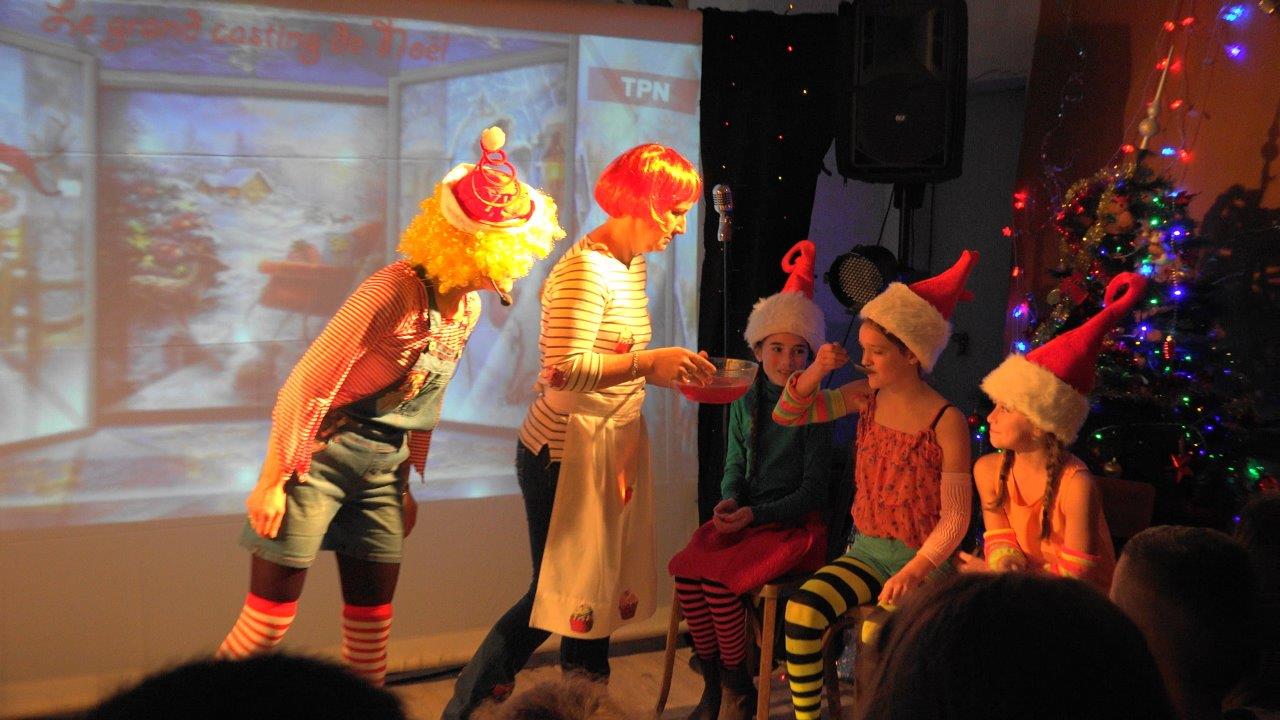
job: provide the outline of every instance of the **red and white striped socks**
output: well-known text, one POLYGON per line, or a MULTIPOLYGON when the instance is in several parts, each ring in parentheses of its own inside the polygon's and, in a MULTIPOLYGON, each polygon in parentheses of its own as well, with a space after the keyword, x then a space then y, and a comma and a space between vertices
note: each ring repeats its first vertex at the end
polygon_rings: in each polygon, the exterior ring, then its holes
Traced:
MULTIPOLYGON (((361 606, 344 604, 342 622, 342 653, 344 661, 351 671, 379 687, 385 683, 387 660, 387 648, 392 616, 392 604, 361 606)), ((237 660, 271 650, 280 643, 296 615, 298 602, 274 602, 249 593, 237 621, 216 652, 215 658, 237 660)))
POLYGON ((343 609, 342 652, 344 660, 350 670, 378 687, 385 683, 387 663, 387 647, 392 617, 392 603, 373 606, 360 606, 345 604, 343 609))
POLYGON ((215 657, 219 659, 241 659, 273 649, 280 642, 295 618, 298 601, 276 602, 248 593, 237 621, 216 652, 215 657))

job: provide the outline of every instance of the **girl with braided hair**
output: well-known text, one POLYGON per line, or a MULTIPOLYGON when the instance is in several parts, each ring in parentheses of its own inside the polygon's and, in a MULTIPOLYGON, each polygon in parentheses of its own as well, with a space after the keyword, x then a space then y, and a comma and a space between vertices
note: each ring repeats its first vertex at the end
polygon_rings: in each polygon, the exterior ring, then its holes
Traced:
POLYGON ((973 471, 982 504, 985 525, 984 560, 961 552, 962 571, 1028 571, 1080 578, 1106 593, 1109 589, 1116 562, 1098 490, 1085 464, 1065 449, 1074 441, 1089 411, 1088 394, 1094 384, 1096 357, 1107 332, 1142 298, 1146 280, 1132 272, 1115 276, 1106 289, 1106 307, 1079 327, 1057 337, 1026 355, 1011 355, 982 381, 982 388, 997 405, 989 416, 991 444, 1001 451, 978 458, 973 471))
POLYGON ((772 422, 771 414, 789 377, 806 366, 824 340, 824 316, 811 298, 813 243, 804 239, 790 250, 781 265, 792 274, 781 292, 758 301, 750 315, 744 336, 762 367, 752 388, 730 407, 729 437, 721 486, 722 498, 711 519, 695 532, 688 545, 671 559, 668 569, 675 579, 677 597, 702 665, 705 688, 690 720, 746 720, 755 712, 756 698, 746 661, 746 610, 739 596, 784 574, 813 572, 825 562, 826 526, 821 512, 828 496, 832 450, 829 424, 787 427, 772 422))

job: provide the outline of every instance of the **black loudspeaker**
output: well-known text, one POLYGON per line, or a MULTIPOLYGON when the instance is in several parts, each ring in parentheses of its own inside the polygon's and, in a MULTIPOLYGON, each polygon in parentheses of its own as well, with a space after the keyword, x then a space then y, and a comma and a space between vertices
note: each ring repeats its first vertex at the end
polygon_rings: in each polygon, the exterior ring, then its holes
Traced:
POLYGON ((838 169, 843 176, 873 182, 937 182, 958 177, 962 167, 967 71, 967 9, 964 0, 858 0, 839 5, 839 39, 845 60, 841 65, 843 90, 836 143, 838 169))

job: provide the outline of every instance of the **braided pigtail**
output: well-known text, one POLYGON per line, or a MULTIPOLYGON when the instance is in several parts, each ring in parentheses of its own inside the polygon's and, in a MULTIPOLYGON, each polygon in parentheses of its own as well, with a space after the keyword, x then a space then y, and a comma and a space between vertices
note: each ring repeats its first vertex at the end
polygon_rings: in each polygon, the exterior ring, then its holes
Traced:
POLYGON ((985 509, 992 510, 998 510, 1004 508, 1009 498, 1008 487, 1008 482, 1015 458, 1015 452, 1011 450, 1004 451, 998 478, 996 495, 991 504, 985 509))
POLYGON ((1065 445, 1057 436, 1051 433, 1046 433, 1045 441, 1046 449, 1046 485, 1042 505, 1041 531, 1040 536, 1042 540, 1048 539, 1050 534, 1052 513, 1056 501, 1056 497, 1060 484, 1066 457, 1065 445))

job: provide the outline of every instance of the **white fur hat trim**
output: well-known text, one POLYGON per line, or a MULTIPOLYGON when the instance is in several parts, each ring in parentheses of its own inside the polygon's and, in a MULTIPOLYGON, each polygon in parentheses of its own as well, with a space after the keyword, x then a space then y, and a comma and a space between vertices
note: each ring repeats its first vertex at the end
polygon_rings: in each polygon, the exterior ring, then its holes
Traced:
POLYGON ((993 401, 1023 413, 1040 429, 1051 432, 1067 445, 1074 441, 1089 412, 1088 398, 1044 367, 1016 354, 1008 357, 981 381, 981 388, 993 401))
POLYGON ((777 333, 789 333, 802 337, 809 345, 814 354, 825 341, 825 318, 820 308, 802 293, 788 291, 775 294, 759 300, 750 314, 744 336, 749 346, 753 347, 768 336, 777 333))
POLYGON ((895 281, 863 307, 859 315, 878 324, 900 339, 916 357, 926 372, 931 371, 950 339, 951 325, 933 305, 902 283, 895 281))

